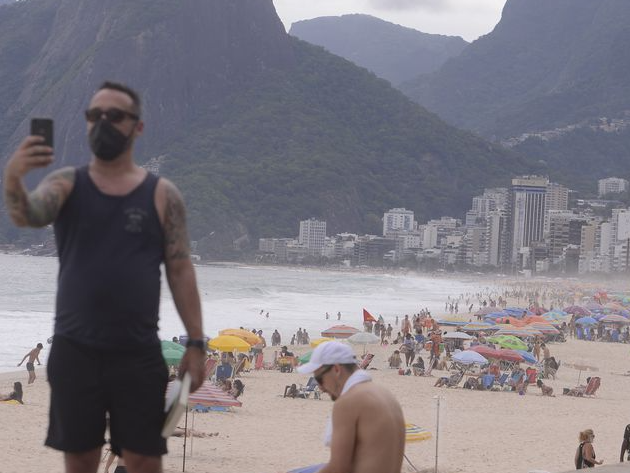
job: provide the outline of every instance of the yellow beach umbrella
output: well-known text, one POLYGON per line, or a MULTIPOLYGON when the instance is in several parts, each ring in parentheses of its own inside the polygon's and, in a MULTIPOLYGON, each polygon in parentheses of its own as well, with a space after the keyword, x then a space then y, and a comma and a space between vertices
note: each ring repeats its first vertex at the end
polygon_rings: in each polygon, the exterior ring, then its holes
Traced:
POLYGON ((228 335, 221 335, 217 337, 208 341, 208 347, 213 350, 216 350, 224 352, 231 352, 235 350, 242 352, 246 352, 250 351, 251 347, 247 342, 240 338, 234 336, 228 335))
POLYGON ((314 348, 323 343, 331 341, 335 341, 334 340, 333 338, 324 337, 322 338, 315 339, 310 342, 310 346, 314 348))
POLYGON ((257 335, 250 331, 243 329, 238 329, 230 328, 219 331, 219 335, 225 335, 234 336, 245 340, 248 344, 252 345, 256 345, 262 341, 257 335))

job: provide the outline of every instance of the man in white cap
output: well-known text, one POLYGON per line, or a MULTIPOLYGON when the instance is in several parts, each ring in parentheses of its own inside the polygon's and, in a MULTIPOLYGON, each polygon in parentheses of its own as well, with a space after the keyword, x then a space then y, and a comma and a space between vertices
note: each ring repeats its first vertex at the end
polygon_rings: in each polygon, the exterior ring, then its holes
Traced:
POLYGON ((335 403, 332 414, 332 420, 327 429, 325 443, 331 447, 330 461, 317 473, 400 473, 404 451, 405 433, 404 419, 400 405, 389 391, 371 382, 371 377, 367 372, 358 368, 356 358, 351 348, 344 344, 332 341, 321 344, 313 351, 310 362, 299 367, 298 372, 306 374, 312 373, 323 392, 327 392, 335 403))

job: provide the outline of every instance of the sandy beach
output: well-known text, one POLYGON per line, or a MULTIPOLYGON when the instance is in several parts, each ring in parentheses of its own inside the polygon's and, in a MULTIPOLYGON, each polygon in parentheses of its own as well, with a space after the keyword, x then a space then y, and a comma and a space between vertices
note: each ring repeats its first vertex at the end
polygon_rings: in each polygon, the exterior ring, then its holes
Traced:
MULTIPOLYGON (((569 340, 565 343, 550 344, 551 353, 564 363, 586 363, 600 368, 601 386, 595 398, 578 398, 561 396, 562 388, 576 386, 579 371, 561 366, 557 380, 549 382, 558 396, 544 399, 533 385, 523 397, 511 392, 485 392, 432 387, 441 372, 433 371, 433 377, 401 376, 387 368, 386 358, 394 348, 368 347, 375 357, 370 370, 375 382, 388 386, 401 403, 407 421, 429 429, 435 436, 436 394, 441 396, 439 471, 472 473, 509 471, 526 473, 532 470, 559 472, 571 469, 579 431, 590 427, 596 432, 595 448, 598 456, 608 464, 617 462, 623 430, 630 420, 627 410, 627 393, 630 389, 630 377, 621 374, 628 371, 628 345, 569 340)), ((276 371, 252 371, 241 375, 246 388, 242 398, 243 406, 230 412, 213 412, 194 415, 194 430, 219 434, 209 438, 195 438, 186 458, 186 472, 279 472, 328 460, 328 452, 321 440, 326 420, 333 404, 325 394, 321 400, 281 398, 284 387, 290 383, 306 384, 307 376, 276 371)), ((26 370, 0 375, 0 393, 9 393, 15 380, 25 384, 25 405, 0 404, 2 458, 0 462, 0 473, 32 473, 63 471, 62 454, 42 446, 46 432, 49 389, 43 367, 38 367, 34 385, 26 386, 26 370)), ((432 469, 435 461, 435 439, 407 445, 406 454, 419 469, 432 469)), ((183 438, 170 438, 165 463, 165 472, 182 472, 183 438)), ((266 359, 273 357, 273 348, 266 348, 266 359)), ((307 352, 308 347, 295 348, 296 353, 307 352)), ((412 471, 407 465, 403 471, 412 471)))

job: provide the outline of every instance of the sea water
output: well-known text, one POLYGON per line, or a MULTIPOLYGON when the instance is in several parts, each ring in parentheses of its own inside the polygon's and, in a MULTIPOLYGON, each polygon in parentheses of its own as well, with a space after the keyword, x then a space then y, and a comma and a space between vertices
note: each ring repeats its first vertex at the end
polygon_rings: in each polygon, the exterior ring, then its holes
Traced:
MULTIPOLYGON (((281 267, 268 267, 233 265, 200 265, 195 267, 202 304, 204 331, 210 337, 215 337, 220 329, 241 327, 261 329, 268 342, 275 328, 281 333, 283 343, 287 343, 298 328, 306 329, 312 339, 319 337, 322 330, 340 323, 362 328, 362 309, 365 308, 375 316, 381 315, 393 326, 397 315, 401 318, 427 308, 436 316, 444 315, 444 305, 449 296, 483 291, 487 284, 448 278, 441 279, 415 274, 388 274, 281 267), (341 312, 341 321, 337 320, 337 312, 341 312), (330 319, 324 318, 327 311, 330 319)), ((39 342, 44 344, 41 360, 44 364, 48 354, 47 339, 53 334, 54 307, 58 265, 57 258, 8 255, 0 255, 0 372, 13 371, 23 356, 39 342)), ((163 273, 162 296, 160 314, 160 335, 163 340, 186 333, 175 307, 163 273)), ((465 311, 463 302, 460 312, 465 311)))

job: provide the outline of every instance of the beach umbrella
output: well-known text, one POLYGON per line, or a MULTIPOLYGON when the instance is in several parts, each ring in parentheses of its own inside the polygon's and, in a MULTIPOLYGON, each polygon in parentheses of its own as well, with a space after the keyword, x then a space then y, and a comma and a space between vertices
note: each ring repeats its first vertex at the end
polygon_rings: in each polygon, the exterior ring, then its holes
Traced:
POLYGON ((479 309, 474 313, 475 316, 479 316, 488 314, 492 313, 496 311, 496 308, 494 307, 483 307, 479 309))
POLYGON ((495 325, 485 322, 472 322, 474 323, 469 323, 465 325, 460 329, 463 331, 467 331, 465 332, 472 331, 470 332, 486 331, 493 330, 495 326, 495 325))
POLYGON ((162 354, 165 361, 168 366, 175 366, 179 365, 184 354, 186 349, 181 345, 171 341, 165 340, 161 342, 162 354))
POLYGON ((213 350, 224 352, 231 352, 235 350, 242 352, 246 352, 250 351, 251 347, 247 342, 240 338, 235 336, 227 335, 221 335, 217 337, 208 341, 208 347, 213 350))
POLYGON ((535 330, 537 330, 546 335, 556 335, 560 333, 557 329, 547 322, 543 323, 534 323, 529 325, 529 327, 535 330))
POLYGON ((299 357, 298 360, 300 363, 301 364, 307 363, 309 362, 313 352, 313 350, 312 350, 299 357))
POLYGON ((496 354, 494 358, 500 360, 511 362, 523 362, 524 360, 523 356, 515 350, 505 349, 499 349, 496 354))
POLYGON ((354 344, 363 344, 376 343, 380 342, 380 338, 372 333, 364 332, 358 332, 348 338, 348 341, 354 344))
POLYGON ((531 352, 530 352, 523 350, 514 350, 517 352, 521 355, 526 363, 531 364, 535 364, 538 362, 531 352))
POLYGON ((528 316, 524 318, 525 323, 528 325, 539 322, 543 323, 547 323, 548 321, 543 316, 537 315, 533 315, 535 316, 528 316))
POLYGON ((470 340, 475 338, 463 332, 449 332, 443 335, 443 339, 453 339, 466 340, 470 340))
POLYGON ((414 424, 405 424, 405 442, 410 443, 419 442, 431 439, 432 435, 429 431, 414 424))
POLYGON ((514 328, 508 328, 502 329, 494 333, 497 336, 506 335, 510 335, 521 338, 529 338, 543 335, 543 333, 535 329, 528 327, 524 327, 520 328, 515 326, 514 328))
POLYGON ((351 326, 343 325, 335 325, 321 332, 321 337, 344 338, 348 338, 358 332, 361 331, 351 326))
POLYGON ((578 363, 571 363, 563 362, 562 366, 563 366, 575 369, 579 371, 577 385, 579 385, 580 380, 582 371, 590 371, 595 372, 599 371, 599 368, 585 363, 580 362, 578 363))
POLYGON ((469 322, 465 321, 449 320, 438 319, 437 321, 438 325, 451 326, 462 326, 467 324, 469 322))
POLYGON ((310 346, 314 348, 323 343, 331 341, 335 341, 334 340, 333 338, 325 337, 321 337, 323 338, 318 338, 313 340, 310 342, 310 346))
POLYGON ((507 348, 515 350, 527 350, 528 346, 523 341, 516 337, 511 335, 497 335, 487 340, 504 348, 507 348))
POLYGON ((502 311, 514 317, 522 318, 524 313, 526 314, 524 315, 533 315, 533 313, 527 309, 525 308, 511 307, 503 309, 505 310, 502 311))
POLYGON ((372 343, 376 343, 380 342, 380 338, 372 333, 364 332, 358 332, 348 338, 348 341, 354 344, 358 344, 363 345, 364 351, 365 355, 367 344, 372 343))
POLYGON ((245 341, 252 346, 262 342, 262 340, 257 335, 250 331, 244 329, 240 329, 228 328, 229 329, 220 330, 218 335, 225 335, 234 336, 240 338, 245 341))
POLYGON ((179 365, 184 354, 184 352, 171 348, 162 348, 162 354, 167 366, 177 366, 179 365))
POLYGON ((620 315, 611 314, 605 316, 600 319, 600 322, 608 323, 625 324, 630 324, 630 320, 620 315))
POLYGON ((576 319, 576 324, 585 325, 592 325, 597 323, 597 320, 592 317, 590 317, 586 316, 588 317, 583 317, 577 320, 576 319))
POLYGON ((468 351, 474 351, 487 358, 493 358, 497 355, 497 350, 486 345, 476 345, 471 347, 470 347, 468 351))
POLYGON ((572 306, 566 307, 563 309, 566 313, 574 315, 583 316, 587 316, 591 315, 591 312, 587 309, 583 307, 574 305, 572 306))
POLYGON ((484 364, 488 363, 488 360, 478 352, 470 350, 465 350, 455 353, 452 357, 453 360, 461 364, 467 365, 476 364, 484 364))
POLYGON ((598 311, 604 309, 604 306, 596 302, 592 301, 591 301, 584 305, 584 307, 587 309, 591 311, 598 311))

